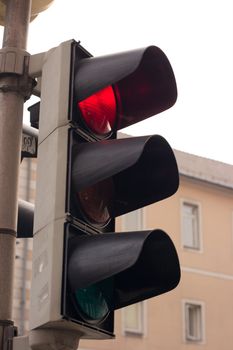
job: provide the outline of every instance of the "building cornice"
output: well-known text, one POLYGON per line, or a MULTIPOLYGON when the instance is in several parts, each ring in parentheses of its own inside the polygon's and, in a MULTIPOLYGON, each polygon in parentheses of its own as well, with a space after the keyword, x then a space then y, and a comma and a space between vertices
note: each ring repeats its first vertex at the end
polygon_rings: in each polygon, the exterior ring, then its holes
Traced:
MULTIPOLYGON (((233 189, 233 165, 228 164, 210 159, 187 153, 182 151, 174 150, 177 162, 180 175, 188 178, 192 180, 196 180, 206 182, 209 184, 215 185, 230 189, 233 189)), ((125 134, 118 132, 118 138, 132 137, 133 136, 125 134)))
POLYGON ((174 150, 178 165, 180 175, 182 175, 194 179, 210 183, 216 185, 224 187, 229 189, 233 189, 233 165, 228 164, 195 155, 180 151, 174 150))

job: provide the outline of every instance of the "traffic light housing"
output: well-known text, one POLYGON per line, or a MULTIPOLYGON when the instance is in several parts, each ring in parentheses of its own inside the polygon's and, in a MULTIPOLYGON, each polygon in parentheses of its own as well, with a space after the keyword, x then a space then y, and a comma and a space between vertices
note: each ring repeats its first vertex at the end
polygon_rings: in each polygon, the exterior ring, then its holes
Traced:
POLYGON ((68 41, 46 53, 42 71, 39 140, 39 150, 38 179, 34 231, 33 278, 31 304, 31 328, 47 328, 76 330, 85 338, 112 338, 113 332, 114 310, 163 293, 172 289, 178 284, 180 276, 179 262, 175 248, 169 236, 160 229, 149 231, 125 233, 115 233, 115 217, 119 216, 168 197, 176 192, 179 182, 178 169, 172 149, 164 138, 158 135, 124 139, 116 139, 117 130, 166 110, 175 103, 177 94, 174 75, 168 59, 160 49, 153 46, 143 49, 96 58, 92 57, 80 44, 74 41, 68 41))

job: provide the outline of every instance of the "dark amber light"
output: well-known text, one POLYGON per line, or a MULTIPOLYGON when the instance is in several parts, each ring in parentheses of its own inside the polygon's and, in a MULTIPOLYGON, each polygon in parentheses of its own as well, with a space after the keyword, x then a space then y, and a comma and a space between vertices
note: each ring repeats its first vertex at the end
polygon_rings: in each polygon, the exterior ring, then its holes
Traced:
POLYGON ((102 226, 103 226, 110 220, 110 215, 109 211, 111 207, 114 194, 113 182, 110 178, 96 184, 83 190, 78 193, 78 197, 81 208, 86 219, 88 221, 92 224, 96 224, 102 226))

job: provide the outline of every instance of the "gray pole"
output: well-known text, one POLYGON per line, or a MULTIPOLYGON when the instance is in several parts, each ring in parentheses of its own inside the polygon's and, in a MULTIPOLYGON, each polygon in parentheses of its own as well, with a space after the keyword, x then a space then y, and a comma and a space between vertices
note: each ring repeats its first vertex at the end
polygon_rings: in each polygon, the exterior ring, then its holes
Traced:
POLYGON ((15 251, 15 244, 17 217, 17 206, 18 198, 17 193, 21 146, 22 122, 23 108, 24 102, 29 93, 30 87, 30 81, 27 75, 27 70, 28 54, 25 52, 26 46, 31 7, 31 0, 6 0, 6 9, 5 26, 3 42, 3 48, 0 52, 0 159, 0 350, 5 350, 9 344, 10 338, 12 335, 12 306, 13 278, 15 251))

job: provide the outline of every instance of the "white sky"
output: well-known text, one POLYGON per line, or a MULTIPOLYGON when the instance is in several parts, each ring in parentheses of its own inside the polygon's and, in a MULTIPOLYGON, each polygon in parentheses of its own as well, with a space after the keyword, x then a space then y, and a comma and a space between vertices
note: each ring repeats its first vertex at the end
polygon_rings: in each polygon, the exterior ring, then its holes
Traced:
POLYGON ((55 0, 53 5, 46 11, 38 16, 30 25, 28 45, 28 50, 31 54, 47 50, 65 40, 72 39, 81 40, 82 45, 95 56, 153 45, 159 46, 167 55, 171 63, 177 80, 178 90, 178 99, 175 106, 168 111, 146 120, 124 131, 133 135, 160 134, 166 138, 173 148, 217 160, 233 164, 233 0, 119 0, 115 1, 105 0, 55 0))

